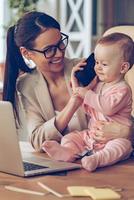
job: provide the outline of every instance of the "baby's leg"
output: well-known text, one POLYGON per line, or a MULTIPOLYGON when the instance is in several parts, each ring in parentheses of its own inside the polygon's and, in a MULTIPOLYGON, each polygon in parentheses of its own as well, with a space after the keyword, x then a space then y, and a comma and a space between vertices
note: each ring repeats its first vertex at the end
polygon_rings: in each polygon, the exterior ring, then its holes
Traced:
POLYGON ((61 145, 58 142, 54 141, 45 141, 42 146, 42 149, 51 157, 56 160, 65 161, 74 161, 76 159, 76 155, 81 151, 80 147, 80 143, 82 147, 83 140, 82 142, 81 138, 78 133, 73 132, 67 135, 62 138, 61 145), (78 142, 78 146, 77 144, 78 142))
POLYGON ((114 164, 119 161, 124 159, 128 158, 132 151, 132 146, 130 141, 126 139, 120 138, 118 139, 116 139, 109 141, 103 149, 97 152, 90 156, 87 156, 82 159, 82 165, 86 170, 90 171, 90 172, 95 170, 97 167, 101 167, 110 165, 114 164))

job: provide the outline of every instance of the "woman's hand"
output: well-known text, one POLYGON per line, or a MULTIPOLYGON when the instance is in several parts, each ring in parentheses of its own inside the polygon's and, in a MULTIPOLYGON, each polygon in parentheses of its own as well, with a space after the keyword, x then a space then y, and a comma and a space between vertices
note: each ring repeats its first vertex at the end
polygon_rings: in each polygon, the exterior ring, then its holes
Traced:
POLYGON ((83 70, 85 65, 86 65, 85 59, 82 59, 77 65, 73 67, 71 74, 71 84, 73 92, 75 92, 75 88, 80 86, 79 85, 77 78, 75 76, 75 72, 78 71, 83 70))
POLYGON ((109 141, 110 140, 115 139, 121 137, 127 138, 129 135, 129 128, 116 122, 99 121, 98 120, 94 127, 95 135, 94 134, 94 139, 98 142, 105 143, 109 141), (126 130, 123 133, 122 129, 126 130))

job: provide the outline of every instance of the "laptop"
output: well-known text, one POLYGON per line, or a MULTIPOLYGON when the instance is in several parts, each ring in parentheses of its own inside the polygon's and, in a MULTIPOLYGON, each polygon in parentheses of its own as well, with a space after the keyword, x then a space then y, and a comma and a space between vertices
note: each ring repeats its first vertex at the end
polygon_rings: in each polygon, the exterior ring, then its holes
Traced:
POLYGON ((62 162, 49 159, 40 156, 34 155, 34 153, 23 153, 20 148, 19 141, 19 137, 17 131, 16 124, 14 116, 12 104, 10 102, 4 101, 0 101, 0 171, 3 172, 23 177, 33 176, 37 175, 54 173, 55 172, 59 172, 68 170, 79 169, 81 168, 81 165, 76 163, 62 162))

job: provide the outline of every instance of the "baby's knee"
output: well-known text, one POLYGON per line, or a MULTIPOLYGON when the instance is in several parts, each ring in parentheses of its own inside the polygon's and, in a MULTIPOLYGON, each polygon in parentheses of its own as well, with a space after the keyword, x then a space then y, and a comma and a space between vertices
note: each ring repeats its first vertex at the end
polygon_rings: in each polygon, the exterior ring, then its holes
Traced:
POLYGON ((113 140, 115 141, 113 142, 119 143, 117 144, 123 145, 127 147, 127 146, 130 147, 132 146, 132 142, 129 140, 125 138, 118 138, 113 140))
POLYGON ((132 142, 130 140, 123 138, 119 138, 112 140, 107 143, 106 147, 109 147, 107 148, 111 147, 115 149, 121 149, 124 153, 124 151, 127 152, 131 153, 133 149, 132 146, 132 142))

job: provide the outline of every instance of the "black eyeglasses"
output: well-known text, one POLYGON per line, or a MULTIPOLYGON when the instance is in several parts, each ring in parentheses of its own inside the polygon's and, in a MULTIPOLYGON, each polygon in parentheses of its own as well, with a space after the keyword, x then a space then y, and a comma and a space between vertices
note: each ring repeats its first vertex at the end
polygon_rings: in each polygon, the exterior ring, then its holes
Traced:
POLYGON ((55 56, 57 49, 57 47, 60 51, 64 51, 66 48, 68 44, 68 40, 69 36, 63 33, 61 33, 62 38, 56 45, 52 45, 43 50, 43 51, 35 49, 29 49, 29 50, 38 52, 44 54, 45 58, 51 58, 55 56))

